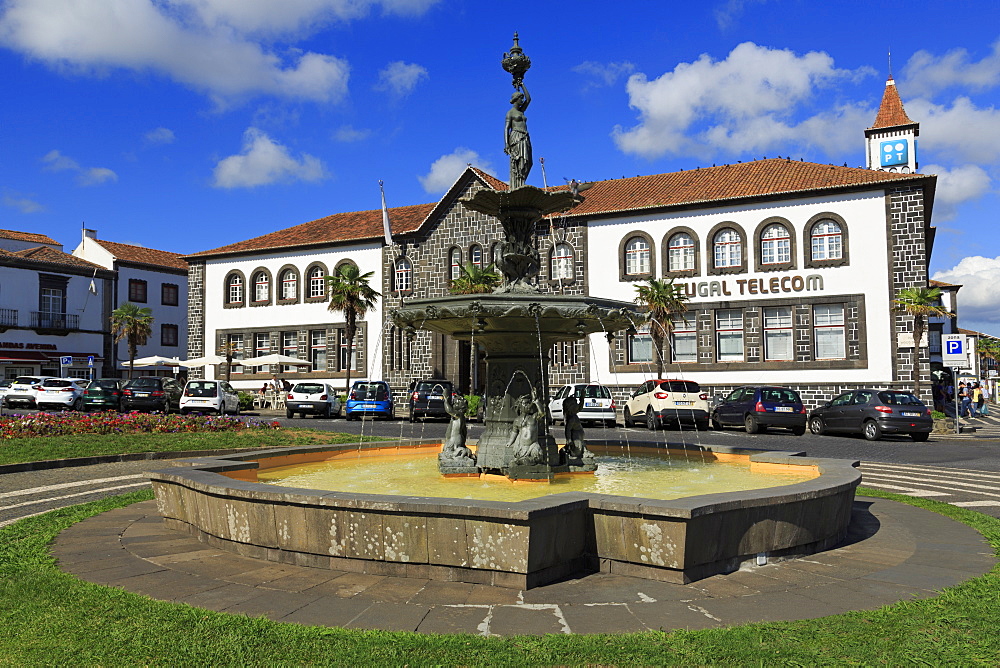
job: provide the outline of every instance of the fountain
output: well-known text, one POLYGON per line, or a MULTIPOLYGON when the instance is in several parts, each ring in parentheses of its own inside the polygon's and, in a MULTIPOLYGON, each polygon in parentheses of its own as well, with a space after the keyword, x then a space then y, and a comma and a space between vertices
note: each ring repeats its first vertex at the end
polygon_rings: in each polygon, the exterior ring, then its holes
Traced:
POLYGON ((394 323, 412 336, 421 327, 465 341, 475 340, 485 351, 486 387, 485 433, 479 438, 476 454, 441 459, 439 469, 444 475, 502 474, 513 480, 552 480, 556 474, 595 471, 594 459, 580 438, 560 451, 548 429, 543 399, 548 397, 547 375, 548 353, 554 343, 578 340, 592 333, 624 330, 645 319, 631 303, 583 296, 544 295, 531 283, 539 272, 541 260, 534 238, 535 225, 546 215, 571 209, 583 200, 578 193, 570 190, 548 191, 524 184, 531 167, 531 144, 524 113, 532 100, 523 82, 530 65, 515 32, 513 48, 503 56, 502 67, 512 75, 514 91, 505 120, 506 153, 510 156, 510 189, 501 190, 484 189, 461 201, 468 208, 498 219, 504 231, 497 262, 504 281, 493 293, 412 300, 390 314, 394 323))
POLYGON ((567 406, 566 445, 559 451, 545 420, 547 351, 557 342, 577 340, 593 333, 627 330, 641 317, 630 303, 580 296, 543 295, 531 284, 542 262, 533 237, 535 226, 546 214, 568 210, 583 200, 575 190, 550 192, 524 184, 531 165, 531 146, 524 115, 531 99, 522 79, 530 64, 514 36, 514 46, 503 58, 504 69, 512 74, 515 91, 505 123, 511 170, 509 190, 479 190, 464 206, 497 218, 505 230, 498 263, 505 280, 493 294, 414 300, 390 314, 395 325, 413 334, 419 327, 481 344, 486 351, 487 377, 486 428, 474 451, 467 445, 463 402, 448 403, 451 420, 444 441, 410 441, 293 447, 179 462, 177 467, 149 473, 160 513, 169 527, 192 533, 207 543, 247 556, 294 564, 366 573, 529 588, 567 577, 599 571, 683 583, 735 569, 747 561, 808 554, 836 545, 846 536, 855 490, 861 480, 854 461, 807 458, 798 453, 672 445, 647 449, 613 443, 588 446, 571 404, 567 406), (753 472, 795 473, 798 483, 711 493, 670 499, 652 494, 640 498, 597 488, 551 494, 570 473, 593 473, 597 468, 591 449, 611 454, 663 456, 669 450, 709 466, 716 462, 739 461, 753 472), (474 481, 460 479, 499 474, 505 486, 526 481, 555 481, 544 494, 503 501, 428 495, 424 489, 378 494, 379 475, 372 468, 351 474, 366 481, 364 490, 328 491, 265 484, 272 470, 304 464, 349 459, 393 458, 405 453, 436 462, 439 476, 457 487, 474 481))

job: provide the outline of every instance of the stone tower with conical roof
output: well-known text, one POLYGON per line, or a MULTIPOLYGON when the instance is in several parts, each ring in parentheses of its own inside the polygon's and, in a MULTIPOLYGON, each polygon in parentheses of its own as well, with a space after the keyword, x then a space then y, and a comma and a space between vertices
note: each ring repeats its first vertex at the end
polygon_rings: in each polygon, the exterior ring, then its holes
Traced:
POLYGON ((894 172, 913 173, 918 170, 917 151, 917 138, 919 134, 919 124, 913 121, 907 116, 894 81, 891 75, 886 83, 884 94, 873 126, 865 130, 866 146, 866 164, 869 169, 894 172))

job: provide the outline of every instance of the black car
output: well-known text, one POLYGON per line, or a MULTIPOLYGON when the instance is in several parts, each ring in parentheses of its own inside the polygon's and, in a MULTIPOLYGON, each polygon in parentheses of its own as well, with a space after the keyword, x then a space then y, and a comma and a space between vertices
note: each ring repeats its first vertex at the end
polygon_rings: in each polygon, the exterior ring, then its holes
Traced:
POLYGON ((121 401, 126 380, 118 378, 99 378, 90 383, 85 390, 82 398, 84 411, 95 410, 121 410, 121 401))
POLYGON ((866 439, 872 441, 880 439, 883 434, 907 434, 916 442, 926 441, 933 425, 930 409, 910 392, 894 390, 860 389, 847 392, 813 410, 809 418, 809 427, 812 433, 842 432, 863 434, 866 439))
POLYGON ((711 417, 713 428, 720 430, 727 426, 742 426, 747 433, 753 434, 771 427, 789 428, 795 435, 804 435, 807 419, 807 413, 800 397, 795 391, 789 388, 769 386, 744 386, 734 390, 713 409, 711 417))
POLYGON ((449 416, 445 409, 444 401, 445 397, 451 397, 455 392, 451 381, 440 379, 415 380, 409 387, 409 421, 412 422, 419 418, 437 417, 448 418, 449 416))
POLYGON ((126 411, 142 410, 149 411, 161 411, 166 413, 179 411, 179 405, 182 394, 182 387, 177 381, 169 377, 141 377, 129 381, 122 390, 121 410, 126 411))

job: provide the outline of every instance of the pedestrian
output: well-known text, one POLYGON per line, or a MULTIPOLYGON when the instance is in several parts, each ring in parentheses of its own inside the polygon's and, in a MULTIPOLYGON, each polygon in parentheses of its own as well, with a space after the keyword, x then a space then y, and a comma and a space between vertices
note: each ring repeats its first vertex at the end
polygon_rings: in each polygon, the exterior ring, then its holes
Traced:
POLYGON ((280 381, 282 385, 282 389, 286 392, 291 391, 292 387, 291 383, 286 379, 281 379, 280 381))
POLYGON ((982 394, 983 402, 981 411, 981 415, 985 416, 989 416, 989 405, 990 397, 989 382, 988 382, 982 386, 982 394))
POLYGON ((277 392, 282 390, 284 388, 276 375, 277 374, 273 374, 270 383, 271 387, 277 392))
POLYGON ((969 394, 967 386, 964 382, 960 382, 958 388, 958 397, 960 402, 959 413, 959 417, 966 417, 970 415, 971 409, 971 397, 969 394))
POLYGON ((984 400, 983 391, 980 382, 976 381, 973 391, 973 399, 975 411, 978 417, 983 415, 984 400))

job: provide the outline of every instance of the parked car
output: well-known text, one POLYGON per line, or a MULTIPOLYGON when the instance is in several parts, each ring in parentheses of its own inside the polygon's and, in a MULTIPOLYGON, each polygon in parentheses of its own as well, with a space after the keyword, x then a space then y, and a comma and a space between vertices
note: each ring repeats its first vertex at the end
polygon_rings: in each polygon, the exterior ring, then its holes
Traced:
POLYGON ((79 379, 54 377, 44 379, 36 393, 36 407, 41 410, 51 408, 63 410, 83 410, 83 394, 85 390, 80 386, 79 379))
POLYGON ((53 377, 47 376, 18 376, 12 383, 6 395, 3 399, 6 406, 23 406, 31 408, 36 408, 36 396, 41 387, 42 382, 47 379, 53 377))
POLYGON ((872 441, 880 439, 883 434, 907 434, 916 442, 926 441, 933 425, 931 410, 910 392, 893 390, 857 389, 842 394, 812 411, 809 417, 809 428, 812 433, 842 432, 863 434, 866 439, 872 441))
POLYGON ((206 413, 211 412, 221 415, 229 414, 238 415, 240 408, 238 392, 227 382, 223 380, 209 380, 199 379, 187 381, 179 401, 179 411, 183 414, 194 412, 206 413))
POLYGON ((419 418, 438 417, 449 418, 449 414, 445 410, 444 398, 454 396, 454 389, 451 381, 440 379, 425 379, 412 382, 409 389, 409 421, 412 422, 419 418))
POLYGON ((308 414, 312 414, 328 418, 341 415, 342 406, 341 401, 337 392, 332 386, 323 383, 311 382, 299 382, 292 387, 286 398, 286 417, 290 419, 298 412, 303 418, 308 414))
POLYGON ((120 410, 121 406, 122 390, 126 383, 126 379, 116 378, 100 378, 91 382, 83 393, 83 410, 120 410))
POLYGON ((711 416, 713 428, 720 430, 727 426, 742 426, 747 433, 753 434, 771 427, 780 427, 789 429, 797 436, 805 433, 807 418, 807 411, 798 393, 790 388, 767 386, 744 386, 734 390, 723 400, 713 408, 711 416))
POLYGON ((4 379, 0 380, 0 405, 2 405, 5 397, 14 381, 14 379, 4 379))
POLYGON ((174 379, 170 377, 164 377, 144 376, 128 381, 123 390, 121 405, 123 411, 143 410, 150 411, 161 411, 165 413, 179 410, 182 391, 180 384, 174 379))
POLYGON ((638 422, 644 422, 650 430, 656 429, 668 423, 677 424, 691 424, 702 430, 707 430, 709 422, 709 410, 708 395, 702 392, 698 383, 689 380, 655 379, 647 381, 635 389, 626 401, 623 414, 625 426, 638 422))
POLYGON ((385 381, 355 381, 347 398, 345 415, 348 420, 380 416, 390 420, 394 417, 394 405, 389 384, 385 381))
POLYGON ((578 416, 581 422, 599 422, 611 427, 616 426, 617 422, 616 408, 610 391, 605 385, 580 383, 564 385, 552 398, 549 404, 549 415, 553 423, 564 420, 563 402, 567 397, 574 396, 577 400, 579 408, 578 416))

